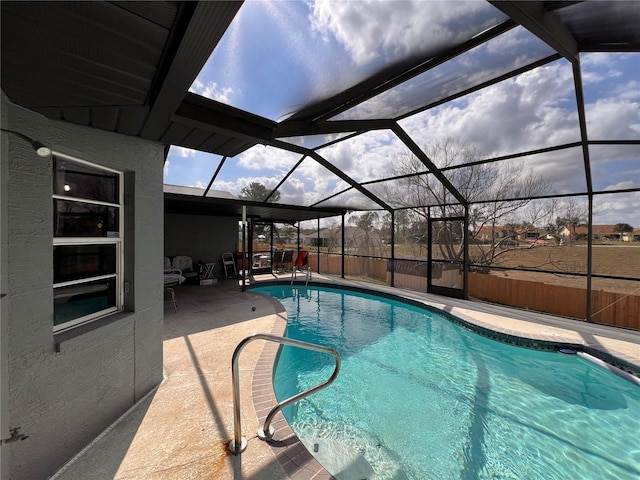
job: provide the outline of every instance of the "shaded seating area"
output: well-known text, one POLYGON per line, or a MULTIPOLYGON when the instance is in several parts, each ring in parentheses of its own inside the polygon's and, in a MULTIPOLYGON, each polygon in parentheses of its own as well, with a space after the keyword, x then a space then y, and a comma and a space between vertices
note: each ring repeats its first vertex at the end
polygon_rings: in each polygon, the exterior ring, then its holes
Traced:
MULTIPOLYGON (((194 267, 192 258, 190 256, 182 255, 177 255, 172 258, 170 265, 171 265, 170 269, 175 270, 179 270, 181 275, 185 278, 185 282, 190 283, 197 283, 199 275, 199 273, 194 267)), ((165 261, 165 268, 166 266, 166 259, 165 261)))

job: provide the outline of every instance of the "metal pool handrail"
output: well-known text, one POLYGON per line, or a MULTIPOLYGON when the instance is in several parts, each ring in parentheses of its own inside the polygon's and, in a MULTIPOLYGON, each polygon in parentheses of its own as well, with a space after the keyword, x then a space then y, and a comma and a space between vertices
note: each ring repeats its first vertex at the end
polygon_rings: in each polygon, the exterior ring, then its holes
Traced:
MULTIPOLYGON (((311 268, 307 267, 305 272, 306 278, 305 282, 305 286, 307 286, 309 281, 311 277, 311 268)), ((294 265, 291 276, 291 285, 293 286, 294 279, 297 279, 297 269, 294 265)))
POLYGON ((314 387, 299 393, 277 404, 268 414, 263 425, 258 431, 258 437, 262 440, 268 440, 274 435, 274 428, 270 425, 273 418, 281 409, 318 391, 330 385, 336 378, 339 372, 341 363, 340 355, 335 349, 271 334, 258 333, 247 337, 238 344, 232 356, 232 372, 234 419, 234 437, 229 446, 230 451, 236 454, 243 452, 247 446, 247 440, 242 436, 241 429, 240 402, 238 360, 243 347, 254 340, 265 340, 301 348, 330 354, 335 358, 336 364, 334 371, 328 380, 314 387))

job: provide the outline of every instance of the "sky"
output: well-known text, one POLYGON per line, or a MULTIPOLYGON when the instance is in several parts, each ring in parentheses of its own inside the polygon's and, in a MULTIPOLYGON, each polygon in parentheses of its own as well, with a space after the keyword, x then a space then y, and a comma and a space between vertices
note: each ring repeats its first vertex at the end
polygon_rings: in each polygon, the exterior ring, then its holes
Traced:
MULTIPOLYGON (((246 1, 190 91, 280 122, 306 104, 329 96, 408 55, 430 56, 443 46, 452 46, 502 21, 505 15, 486 2, 337 1, 246 1)), ((581 140, 571 65, 563 58, 424 112, 405 118, 398 123, 420 147, 449 137, 474 150, 483 158, 512 154, 581 140)), ((335 118, 378 118, 388 113, 405 113, 417 105, 425 105, 454 91, 549 55, 553 51, 524 29, 517 28, 445 64, 335 118)), ((600 140, 636 140, 640 138, 640 54, 587 53, 580 56, 589 138, 600 140)), ((406 147, 389 131, 374 131, 320 150, 321 155, 359 182, 387 177, 390 163, 406 154, 406 147)), ((211 189, 239 194, 243 187, 255 181, 273 189, 302 156, 260 145, 226 161, 211 189)), ((593 189, 602 191, 640 187, 640 146, 591 146, 593 189)), ((586 184, 581 148, 575 148, 516 160, 548 182, 552 194, 584 192, 586 184)), ((310 205, 345 189, 346 184, 308 157, 281 187, 280 203, 310 205)), ((206 188, 222 157, 172 146, 165 167, 165 183, 206 188)), ((640 228, 640 192, 594 197, 594 223, 604 224, 627 223, 640 228)), ((360 195, 352 191, 333 200, 355 206, 367 206, 360 195)), ((292 139, 312 148, 326 139, 292 139)))

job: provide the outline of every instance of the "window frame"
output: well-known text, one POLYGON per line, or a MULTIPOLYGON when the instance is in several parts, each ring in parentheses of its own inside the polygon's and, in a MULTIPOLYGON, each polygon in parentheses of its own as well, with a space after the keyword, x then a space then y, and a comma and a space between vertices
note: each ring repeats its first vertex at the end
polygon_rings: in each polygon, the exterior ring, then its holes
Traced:
POLYGON ((124 192, 124 172, 58 152, 53 152, 54 162, 56 158, 75 163, 117 175, 118 194, 117 203, 89 199, 65 195, 55 194, 56 167, 52 168, 52 205, 52 260, 54 256, 54 248, 58 246, 107 245, 115 245, 115 273, 105 274, 85 277, 77 279, 55 283, 55 259, 52 266, 52 289, 53 293, 52 310, 53 332, 56 334, 122 311, 124 307, 124 192), (89 236, 75 237, 55 236, 55 203, 58 199, 70 202, 86 203, 114 208, 118 209, 118 235, 108 235, 104 237, 93 237, 89 236), (115 279, 115 305, 56 325, 55 300, 55 290, 60 288, 91 283, 97 281, 115 279))

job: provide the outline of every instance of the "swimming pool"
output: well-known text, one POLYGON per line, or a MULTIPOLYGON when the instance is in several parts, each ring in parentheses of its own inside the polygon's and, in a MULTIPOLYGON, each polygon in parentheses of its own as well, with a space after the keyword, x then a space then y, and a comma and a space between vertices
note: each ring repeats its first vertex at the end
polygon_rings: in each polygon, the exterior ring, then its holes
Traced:
MULTIPOLYGON (((284 410, 292 429, 326 469, 339 478, 398 479, 640 479, 640 447, 636 439, 640 426, 640 388, 580 357, 518 347, 497 342, 461 328, 440 315, 401 302, 365 294, 320 287, 296 288, 280 285, 251 289, 277 298, 285 307, 289 316, 287 336, 336 348, 342 356, 342 370, 333 385, 284 410), (344 456, 335 463, 329 459, 344 456)), ((274 386, 279 401, 325 380, 334 369, 331 356, 283 346, 275 371, 274 386)))

